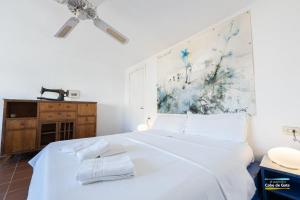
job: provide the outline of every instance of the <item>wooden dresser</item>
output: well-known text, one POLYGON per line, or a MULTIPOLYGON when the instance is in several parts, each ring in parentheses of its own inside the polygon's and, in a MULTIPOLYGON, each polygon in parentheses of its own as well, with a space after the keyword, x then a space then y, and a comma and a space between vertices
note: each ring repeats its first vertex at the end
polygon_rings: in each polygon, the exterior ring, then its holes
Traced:
POLYGON ((96 136, 97 106, 96 102, 63 101, 27 100, 4 99, 2 137, 1 154, 15 154, 35 151, 39 150, 51 142, 70 139, 90 137, 96 136))

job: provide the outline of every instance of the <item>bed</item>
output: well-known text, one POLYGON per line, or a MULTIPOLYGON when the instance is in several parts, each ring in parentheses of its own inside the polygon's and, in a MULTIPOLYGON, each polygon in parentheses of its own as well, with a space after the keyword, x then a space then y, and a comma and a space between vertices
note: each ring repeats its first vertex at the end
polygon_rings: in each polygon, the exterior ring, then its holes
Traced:
POLYGON ((204 135, 190 134, 184 134, 168 130, 154 130, 126 133, 121 134, 84 139, 57 142, 50 144, 34 157, 30 162, 34 170, 28 194, 28 200, 79 200, 83 199, 96 200, 102 199, 105 200, 136 200, 140 199, 147 200, 203 200, 207 199, 218 200, 250 200, 254 194, 256 189, 253 180, 247 170, 247 166, 253 161, 253 153, 247 142, 239 142, 228 140, 222 140, 204 135), (106 140, 113 144, 122 144, 126 149, 135 166, 135 175, 133 178, 115 181, 100 182, 87 185, 82 185, 76 181, 75 177, 80 163, 75 156, 63 153, 59 150, 61 146, 75 142, 86 140, 98 140, 101 138, 106 140))

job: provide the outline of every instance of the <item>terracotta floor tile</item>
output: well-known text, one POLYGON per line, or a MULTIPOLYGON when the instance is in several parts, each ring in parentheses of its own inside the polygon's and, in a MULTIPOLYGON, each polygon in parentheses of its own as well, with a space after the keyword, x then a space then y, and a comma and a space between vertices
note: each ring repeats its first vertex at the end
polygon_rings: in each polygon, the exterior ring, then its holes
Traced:
POLYGON ((18 166, 30 166, 27 161, 20 161, 18 164, 18 166))
POLYGON ((6 169, 0 169, 0 177, 3 175, 9 175, 13 174, 13 173, 15 169, 16 168, 8 168, 6 169))
POLYGON ((10 174, 14 174, 13 173, 15 169, 15 167, 11 168, 4 168, 0 169, 0 178, 1 176, 1 175, 6 174, 6 175, 10 174))
POLYGON ((16 167, 16 163, 7 163, 3 164, 0 164, 0 168, 1 170, 4 169, 2 170, 9 169, 14 169, 16 167))
POLYGON ((32 176, 32 169, 26 169, 22 170, 16 171, 13 177, 13 181, 15 180, 29 178, 32 176))
POLYGON ((19 162, 20 158, 17 156, 12 156, 14 157, 9 157, 5 159, 5 163, 8 164, 17 164, 15 163, 19 162))
POLYGON ((17 156, 5 157, 0 157, 0 200, 14 200, 26 200, 29 186, 32 174, 32 167, 28 164, 28 160, 34 156, 26 155, 15 155, 17 156))
POLYGON ((4 200, 5 193, 1 194, 0 192, 0 200, 4 200))
POLYGON ((17 168, 15 172, 16 173, 28 173, 28 172, 32 173, 32 171, 33 171, 31 167, 27 167, 23 168, 18 168, 20 169, 17 168))
POLYGON ((7 195, 5 200, 26 200, 27 198, 28 190, 26 189, 22 189, 24 190, 18 190, 13 192, 9 192, 7 195))
POLYGON ((0 194, 3 193, 5 193, 7 190, 9 183, 5 183, 7 184, 1 184, 0 187, 0 194))
POLYGON ((27 162, 33 158, 38 152, 34 152, 36 153, 28 153, 21 156, 20 161, 21 162, 27 162))
POLYGON ((32 167, 28 164, 26 165, 18 165, 16 169, 18 171, 28 169, 32 169, 32 167))
POLYGON ((12 177, 12 173, 10 174, 0 174, 0 184, 2 184, 6 183, 10 181, 12 177))
POLYGON ((31 178, 25 178, 27 179, 22 179, 11 182, 9 189, 9 192, 13 192, 14 191, 26 189, 28 190, 31 178))

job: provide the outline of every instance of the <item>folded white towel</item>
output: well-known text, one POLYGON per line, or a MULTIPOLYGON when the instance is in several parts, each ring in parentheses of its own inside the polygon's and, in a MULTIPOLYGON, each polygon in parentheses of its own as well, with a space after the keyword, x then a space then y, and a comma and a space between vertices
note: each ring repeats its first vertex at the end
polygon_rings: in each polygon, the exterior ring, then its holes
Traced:
POLYGON ((101 155, 109 149, 109 144, 106 140, 100 139, 93 144, 88 147, 85 148, 77 152, 76 155, 80 161, 84 161, 83 160, 96 158, 101 155))
POLYGON ((102 157, 106 157, 115 155, 125 153, 126 151, 126 150, 122 144, 110 144, 109 147, 109 149, 99 156, 102 157))
POLYGON ((87 140, 84 140, 68 144, 63 144, 63 145, 60 149, 61 152, 68 153, 74 153, 74 154, 81 150, 90 146, 96 142, 95 140, 85 139, 87 140))
POLYGON ((134 166, 130 158, 126 155, 118 155, 116 156, 104 157, 100 158, 87 160, 83 161, 77 174, 76 179, 82 184, 87 184, 102 181, 109 181, 122 179, 127 178, 134 176, 134 166))

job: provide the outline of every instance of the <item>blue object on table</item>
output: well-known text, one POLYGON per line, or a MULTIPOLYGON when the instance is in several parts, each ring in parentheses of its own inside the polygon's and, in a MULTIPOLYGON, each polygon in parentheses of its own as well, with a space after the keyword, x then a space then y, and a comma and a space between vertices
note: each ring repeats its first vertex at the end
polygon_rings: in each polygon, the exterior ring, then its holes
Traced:
POLYGON ((263 200, 300 200, 300 179, 299 170, 295 170, 282 167, 272 162, 266 155, 262 161, 260 166, 261 168, 261 176, 262 194, 263 200))

